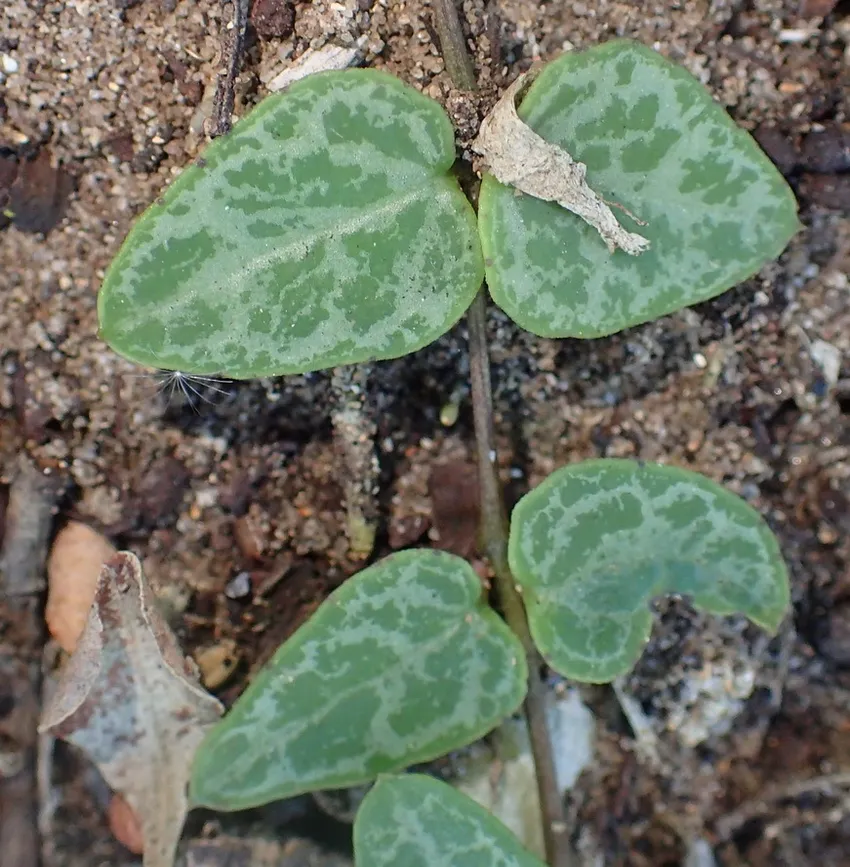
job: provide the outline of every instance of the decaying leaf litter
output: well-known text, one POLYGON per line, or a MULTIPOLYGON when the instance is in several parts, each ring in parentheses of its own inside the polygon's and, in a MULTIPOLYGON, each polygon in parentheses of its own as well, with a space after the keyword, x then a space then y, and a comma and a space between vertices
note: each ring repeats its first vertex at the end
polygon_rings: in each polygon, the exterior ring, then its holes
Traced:
POLYGON ((513 82, 491 112, 483 120, 478 134, 471 147, 482 156, 487 169, 497 180, 535 198, 555 202, 578 216, 596 230, 612 254, 618 248, 631 255, 638 255, 649 247, 649 241, 638 234, 626 231, 617 220, 608 203, 589 187, 585 178, 587 167, 574 159, 562 148, 545 140, 520 119, 517 113, 517 105, 535 78, 532 74, 523 74, 513 82))
MULTIPOLYGON (((35 116, 18 95, 36 87, 59 117, 70 113, 63 134, 50 144, 65 165, 81 170, 82 181, 63 228, 48 238, 62 290, 45 298, 33 294, 23 264, 38 261, 43 241, 6 230, 0 252, 15 289, 3 298, 0 322, 39 321, 61 356, 45 357, 39 333, 27 333, 18 345, 17 398, 0 377, 3 434, 25 426, 39 461, 55 461, 56 443, 72 452, 82 514, 110 526, 131 510, 135 487, 169 453, 188 469, 188 493, 158 519, 136 523, 134 548, 167 565, 157 585, 195 589, 182 623, 186 651, 213 639, 214 629, 236 637, 250 660, 269 652, 328 585, 322 546, 341 536, 345 518, 333 505, 334 457, 322 438, 321 381, 241 387, 224 403, 195 416, 150 400, 154 390, 122 378, 90 340, 96 270, 106 264, 122 231, 104 235, 105 213, 125 229, 133 210, 152 200, 173 169, 195 156, 200 140, 192 130, 205 83, 214 79, 219 9, 214 3, 162 16, 143 2, 88 35, 71 8, 38 26, 23 26, 17 56, 37 56, 36 47, 63 27, 80 38, 62 41, 72 64, 67 80, 44 75, 38 65, 6 81, 13 118, 2 127, 17 132, 35 116), (273 560, 292 545, 299 552, 267 607, 248 605, 252 623, 231 607, 224 618, 211 615, 229 580, 251 564, 233 544, 230 528, 237 519, 247 474, 251 519, 265 534, 265 556, 273 560), (86 52, 118 59, 106 77, 131 69, 133 88, 103 89, 107 101, 91 102, 84 60, 74 67, 73 58, 86 52), (116 115, 93 126, 107 136, 131 129, 129 163, 107 151, 85 163, 78 159, 92 148, 81 120, 111 104, 116 115), (208 424, 231 445, 225 460, 204 436, 208 424), (164 136, 141 119, 146 105, 160 112, 152 123, 173 125, 164 136), (125 51, 127 33, 138 33, 143 52, 125 51), (288 407, 287 419, 269 412, 268 397, 288 407), (253 438, 240 433, 244 413, 256 421, 253 438), (202 59, 188 60, 173 35, 202 59), (97 449, 106 423, 112 441, 97 449), (63 331, 57 313, 77 324, 63 331), (100 391, 98 383, 115 383, 115 391, 100 391), (171 56, 159 65, 163 45, 171 56), (109 181, 92 183, 98 171, 109 181)), ((525 406, 523 421, 501 428, 503 454, 519 441, 528 455, 515 463, 535 480, 557 463, 597 454, 634 454, 683 461, 738 486, 756 485, 760 496, 791 519, 780 528, 809 602, 797 609, 803 630, 782 713, 770 731, 776 742, 747 759, 748 773, 715 771, 703 793, 721 783, 757 793, 759 778, 810 777, 822 760, 840 763, 843 675, 830 667, 841 654, 841 624, 846 615, 836 578, 846 560, 840 501, 843 479, 841 392, 818 398, 818 369, 794 335, 794 325, 846 352, 846 290, 840 288, 847 234, 841 217, 808 210, 805 220, 813 226, 771 276, 726 301, 588 348, 517 337, 497 322, 499 407, 507 421, 525 406)), ((480 77, 494 99, 502 66, 556 53, 565 39, 583 48, 616 29, 685 59, 693 71, 707 71, 713 91, 748 125, 772 126, 791 143, 844 111, 834 95, 842 22, 804 24, 816 33, 810 42, 782 42, 775 28, 799 32, 798 4, 771 2, 738 12, 692 3, 633 8, 606 2, 594 4, 595 16, 523 2, 503 2, 495 30, 482 3, 465 4, 480 77)), ((463 418, 449 436, 436 421, 439 408, 455 386, 464 343, 457 335, 417 359, 378 372, 382 411, 378 435, 384 479, 395 494, 403 477, 420 477, 467 432, 463 418)), ((448 102, 463 136, 479 124, 446 84, 426 29, 427 9, 382 7, 339 18, 319 3, 298 5, 292 38, 259 44, 259 78, 275 72, 279 45, 293 49, 368 33, 367 64, 388 67, 448 102)), ((607 852, 630 851, 635 840, 661 858, 677 853, 675 838, 651 819, 669 784, 628 762, 628 748, 614 738, 584 808, 589 823, 605 810, 608 790, 620 818, 616 835, 605 837, 607 852), (616 798, 624 779, 632 784, 625 804, 616 798)), ((99 810, 64 811, 54 830, 62 864, 91 864, 80 852, 110 846, 99 810)), ((415 487, 384 515, 429 514, 427 485, 415 487)), ((745 746, 748 729, 740 719, 731 738, 717 743, 718 754, 733 760, 745 746)), ((674 692, 663 692, 657 675, 644 680, 656 708, 678 706, 674 692)), ((748 864, 783 863, 767 844, 747 849, 748 864)), ((92 800, 79 778, 60 790, 75 806, 92 800)), ((819 833, 827 819, 816 813, 812 827, 823 864, 834 845, 819 833)), ((348 571, 342 547, 331 555, 331 585, 348 571)), ((11 3, 2 14, 28 15, 27 4, 11 3)), ((649 658, 664 658, 663 631, 649 658)), ((695 659, 706 642, 692 642, 695 659)), ((767 816, 788 815, 772 805, 767 816)))
POLYGON ((223 710, 221 703, 200 687, 195 666, 185 657, 159 609, 136 556, 120 552, 104 563, 87 623, 75 651, 62 671, 57 689, 43 713, 40 729, 75 744, 93 760, 112 789, 122 794, 139 819, 144 840, 145 867, 171 867, 188 807, 187 782, 193 756, 208 727, 217 721, 223 710))

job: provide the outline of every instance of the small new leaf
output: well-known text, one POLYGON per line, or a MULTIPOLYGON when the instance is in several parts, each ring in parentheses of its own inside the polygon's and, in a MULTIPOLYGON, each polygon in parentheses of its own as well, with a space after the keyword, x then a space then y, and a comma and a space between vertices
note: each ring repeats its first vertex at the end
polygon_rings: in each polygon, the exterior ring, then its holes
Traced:
POLYGON ((357 867, 469 867, 476 864, 491 867, 544 867, 508 830, 484 808, 448 785, 428 776, 412 775, 381 778, 364 800, 356 818, 354 829, 355 858, 357 867))
POLYGON ((543 139, 518 117, 517 104, 534 79, 526 73, 515 80, 483 122, 472 146, 485 160, 490 173, 499 181, 538 199, 555 202, 578 216, 598 232, 612 254, 618 247, 630 255, 637 255, 649 247, 649 241, 640 235, 626 231, 619 223, 607 203, 589 187, 586 181, 586 165, 574 160, 566 150, 543 139))
POLYGON ((144 867, 171 867, 188 805, 186 793, 190 763, 206 730, 223 713, 220 703, 199 686, 194 668, 184 656, 157 606, 136 556, 122 551, 104 564, 86 626, 76 650, 64 669, 56 692, 43 714, 40 728, 81 748, 96 764, 112 789, 122 794, 140 820, 144 834, 144 867))

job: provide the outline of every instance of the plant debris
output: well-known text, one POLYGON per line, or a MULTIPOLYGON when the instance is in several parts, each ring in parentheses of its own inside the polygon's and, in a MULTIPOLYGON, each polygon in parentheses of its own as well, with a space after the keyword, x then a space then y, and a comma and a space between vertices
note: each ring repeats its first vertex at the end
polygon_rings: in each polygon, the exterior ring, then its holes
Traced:
POLYGON ((73 653, 87 622, 103 564, 115 554, 116 550, 108 540, 89 526, 77 521, 70 521, 58 534, 53 543, 47 563, 48 585, 48 598, 45 611, 45 621, 52 636, 67 653, 73 653))
POLYGON ((0 553, 0 592, 7 598, 36 595, 45 589, 43 570, 46 550, 56 503, 64 485, 56 476, 44 474, 27 458, 22 456, 19 460, 15 479, 7 495, 7 502, 4 512, 4 534, 3 547, 0 553))
POLYGON ((46 474, 26 456, 20 455, 13 471, 10 458, 8 469, 0 464, 0 472, 9 471, 12 486, 3 488, 3 538, 0 553, 0 860, 3 864, 24 865, 37 864, 39 859, 38 806, 35 733, 41 696, 41 662, 44 639, 42 601, 44 562, 56 505, 64 486, 64 479, 57 474, 46 474))
POLYGON ((54 697, 43 713, 40 729, 75 744, 95 762, 109 785, 124 797, 141 822, 145 867, 171 867, 188 805, 186 790, 193 756, 205 732, 222 714, 221 704, 198 685, 195 667, 186 659, 157 607, 137 557, 122 551, 104 565, 86 627, 75 652, 64 670, 54 697))
POLYGON ((267 85, 268 90, 273 93, 283 90, 296 81, 314 73, 331 70, 340 70, 356 65, 362 58, 362 47, 359 43, 353 46, 341 46, 333 44, 329 44, 317 49, 309 48, 293 62, 287 64, 286 68, 272 78, 267 85))
POLYGON ((10 221, 22 232, 47 234, 61 222, 67 209, 68 200, 75 187, 75 179, 55 159, 47 149, 42 149, 30 155, 20 156, 17 160, 12 156, 0 155, 0 217, 3 221, 0 228, 10 221))
POLYGON ((612 253, 618 248, 631 255, 637 255, 649 248, 649 241, 640 235, 626 231, 619 223, 607 203, 589 187, 585 179, 587 166, 576 161, 564 150, 539 136, 518 117, 517 102, 531 84, 533 77, 527 74, 518 77, 484 120, 472 148, 483 157, 489 171, 500 182, 538 199, 555 202, 581 218, 598 232, 612 253))
POLYGON ((439 538, 434 542, 434 547, 445 550, 467 559, 474 555, 478 544, 478 531, 480 520, 480 499, 477 466, 469 461, 458 459, 447 463, 436 464, 431 470, 428 486, 432 505, 433 525, 439 538))

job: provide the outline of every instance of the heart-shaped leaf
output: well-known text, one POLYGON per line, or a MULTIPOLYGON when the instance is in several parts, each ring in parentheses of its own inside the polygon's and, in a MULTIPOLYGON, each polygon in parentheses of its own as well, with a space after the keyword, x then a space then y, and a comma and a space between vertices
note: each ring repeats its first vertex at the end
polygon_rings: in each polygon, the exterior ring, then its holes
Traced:
POLYGON ((629 670, 649 636, 652 623, 649 601, 662 593, 688 595, 698 607, 719 616, 740 611, 757 624, 775 632, 789 605, 788 575, 776 539, 758 513, 738 497, 699 474, 675 468, 626 460, 590 460, 555 472, 516 505, 511 521, 508 557, 516 579, 524 591, 532 634, 537 645, 552 667, 567 677, 590 682, 606 682, 629 670))
POLYGON ((355 859, 357 867, 544 867, 541 861, 524 849, 515 837, 485 809, 450 786, 433 778, 418 774, 381 778, 365 798, 356 817, 354 828, 355 859))
POLYGON ((473 211, 449 172, 455 157, 452 124, 438 104, 388 74, 370 70, 317 73, 264 100, 231 134, 213 142, 139 219, 107 273, 98 301, 101 336, 118 352, 136 363, 195 374, 219 373, 237 379, 306 371, 409 353, 436 339, 459 319, 482 281, 483 267, 473 211))
POLYGON ((517 638, 484 601, 480 579, 465 560, 439 551, 417 550, 397 553, 358 573, 330 596, 307 623, 282 646, 221 723, 206 737, 195 759, 190 793, 193 803, 223 810, 241 809, 312 790, 358 785, 384 773, 439 756, 481 737, 517 708, 524 697, 527 671, 523 652, 517 638))
POLYGON ((519 115, 535 132, 586 165, 588 186, 605 200, 621 205, 646 224, 618 211, 621 224, 649 240, 651 248, 635 256, 609 251, 595 229, 558 205, 520 194, 485 175, 480 194, 479 224, 489 287, 494 299, 516 323, 540 336, 596 338, 644 322, 718 295, 749 276, 781 252, 798 227, 794 194, 748 133, 737 126, 703 86, 684 69, 669 62, 653 50, 625 40, 615 40, 582 52, 569 52, 545 67, 521 103, 519 115))

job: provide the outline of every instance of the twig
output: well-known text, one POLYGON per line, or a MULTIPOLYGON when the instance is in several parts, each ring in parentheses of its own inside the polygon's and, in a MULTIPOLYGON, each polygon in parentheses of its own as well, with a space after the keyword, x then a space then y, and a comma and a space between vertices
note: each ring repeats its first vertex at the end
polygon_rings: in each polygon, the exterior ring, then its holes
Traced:
POLYGON ((523 603, 512 576, 507 557, 507 519, 501 485, 498 475, 486 324, 486 295, 482 286, 467 313, 469 339, 471 390, 479 469, 483 547, 493 569, 499 601, 507 623, 518 636, 523 646, 529 669, 528 690, 524 707, 527 719, 543 820, 543 832, 547 859, 551 867, 571 867, 575 862, 570 846, 567 823, 562 794, 557 783, 551 740, 546 720, 546 687, 541 676, 542 661, 530 633, 523 603))
POLYGON ((485 12, 487 23, 487 28, 486 30, 490 48, 491 74, 494 79, 501 79, 502 75, 502 53, 501 36, 500 32, 501 26, 498 5, 498 0, 489 0, 485 12))
POLYGON ((473 91, 477 89, 477 83, 473 66, 466 44, 455 4, 456 0, 432 0, 432 7, 434 15, 434 23, 440 43, 439 47, 443 57, 446 69, 455 86, 462 90, 473 91))
POLYGON ((378 488, 379 467, 375 447, 376 426, 369 415, 366 399, 366 390, 370 369, 368 365, 360 364, 335 368, 331 378, 332 406, 331 415, 335 450, 341 462, 343 497, 343 504, 346 514, 346 531, 349 543, 349 557, 355 561, 368 560, 374 546, 378 514, 375 494, 378 488))
POLYGON ((40 845, 38 829, 38 788, 36 780, 36 732, 40 708, 42 648, 44 641, 44 623, 42 613, 45 556, 60 482, 54 477, 46 477, 26 458, 21 458, 11 487, 0 568, 0 683, 4 707, 0 722, 0 867, 36 867, 40 862, 40 845))
MULTIPOLYGON (((54 817, 60 802, 59 792, 54 783, 53 764, 56 739, 50 733, 39 733, 36 750, 36 778, 39 811, 37 820, 39 835, 41 839, 41 853, 42 867, 51 867, 56 863, 58 855, 54 833, 54 817)), ((45 645, 42 657, 42 672, 51 672, 57 668, 58 657, 61 652, 56 642, 49 642, 45 645)), ((48 676, 42 678, 41 707, 45 707, 52 696, 56 683, 48 676)))
POLYGON ((768 786, 757 798, 747 801, 732 812, 720 818, 716 824, 717 834, 722 839, 728 839, 736 829, 751 819, 769 811, 777 801, 789 800, 814 791, 820 791, 826 794, 837 788, 850 788, 850 772, 840 772, 796 781, 786 784, 776 784, 768 786))
POLYGON ((47 587, 43 568, 57 487, 55 478, 44 476, 27 458, 21 458, 10 492, 5 519, 6 526, 2 553, 0 557, 1 593, 7 597, 27 597, 41 593, 47 587))
POLYGON ((223 0, 233 5, 232 22, 227 26, 226 35, 222 37, 222 58, 224 66, 218 78, 213 104, 213 112, 210 136, 214 138, 228 133, 231 129, 235 98, 234 92, 235 84, 242 62, 249 11, 250 0, 223 0))

